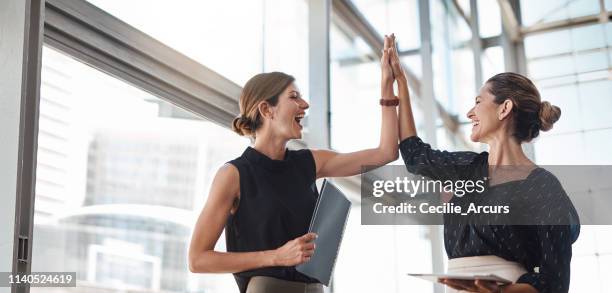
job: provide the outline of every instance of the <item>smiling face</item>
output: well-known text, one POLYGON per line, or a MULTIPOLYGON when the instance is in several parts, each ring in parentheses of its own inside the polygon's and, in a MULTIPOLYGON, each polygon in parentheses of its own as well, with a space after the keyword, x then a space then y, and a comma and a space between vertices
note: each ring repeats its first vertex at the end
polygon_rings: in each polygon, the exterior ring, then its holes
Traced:
POLYGON ((496 134, 502 131, 507 116, 507 102, 512 103, 508 101, 498 105, 495 101, 495 97, 489 90, 489 85, 487 82, 480 90, 479 94, 475 99, 475 106, 467 112, 467 117, 472 121, 472 129, 470 138, 474 142, 479 142, 486 143, 496 134))
POLYGON ((291 139, 298 139, 302 138, 302 132, 303 126, 301 122, 305 115, 305 111, 309 108, 309 104, 303 99, 298 89, 293 82, 279 95, 277 104, 274 106, 270 106, 263 110, 265 114, 264 128, 268 128, 274 135, 288 140, 291 139))

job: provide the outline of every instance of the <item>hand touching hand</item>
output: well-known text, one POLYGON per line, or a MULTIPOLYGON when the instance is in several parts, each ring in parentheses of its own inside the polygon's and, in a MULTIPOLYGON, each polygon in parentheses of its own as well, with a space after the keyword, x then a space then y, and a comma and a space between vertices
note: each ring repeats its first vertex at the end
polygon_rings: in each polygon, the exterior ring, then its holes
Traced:
POLYGON ((401 63, 397 49, 396 39, 394 34, 391 34, 390 38, 389 39, 389 44, 390 48, 392 48, 390 56, 389 55, 390 62, 392 69, 394 78, 399 82, 404 81, 406 81, 406 76, 404 71, 401 65, 401 63))
POLYGON ((309 261, 312 255, 314 254, 315 244, 313 240, 317 237, 315 233, 308 233, 304 235, 289 241, 285 244, 274 251, 274 266, 294 266, 309 261))
POLYGON ((384 46, 382 50, 382 56, 380 61, 381 63, 382 78, 382 82, 383 86, 385 85, 392 84, 394 80, 393 72, 390 61, 390 58, 392 54, 392 47, 390 46, 391 40, 386 34, 384 37, 384 46))

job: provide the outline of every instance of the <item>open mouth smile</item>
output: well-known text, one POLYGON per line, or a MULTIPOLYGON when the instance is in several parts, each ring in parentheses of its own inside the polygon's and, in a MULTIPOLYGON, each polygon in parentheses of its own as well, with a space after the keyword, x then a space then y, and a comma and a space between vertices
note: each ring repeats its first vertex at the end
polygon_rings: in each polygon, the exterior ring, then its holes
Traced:
POLYGON ((296 115, 294 119, 300 128, 301 130, 303 127, 300 122, 304 118, 305 114, 303 113, 299 113, 301 114, 296 115))

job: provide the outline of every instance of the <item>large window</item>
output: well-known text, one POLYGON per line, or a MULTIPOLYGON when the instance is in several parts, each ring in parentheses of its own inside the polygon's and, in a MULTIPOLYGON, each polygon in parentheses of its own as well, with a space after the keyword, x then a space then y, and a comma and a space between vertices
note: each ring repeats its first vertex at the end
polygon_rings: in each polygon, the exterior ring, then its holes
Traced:
POLYGON ((529 74, 536 82, 543 98, 562 108, 562 116, 552 131, 537 140, 535 147, 538 164, 612 164, 612 160, 608 151, 612 146, 612 117, 605 110, 612 107, 612 81, 609 74, 612 69, 612 24, 595 24, 530 36, 526 38, 525 43, 529 74))
MULTIPOLYGON (((33 271, 77 271, 77 291, 90 292, 114 292, 122 290, 144 290, 154 292, 227 292, 237 289, 231 274, 211 275, 193 274, 188 271, 187 251, 193 225, 206 199, 210 183, 217 169, 225 162, 239 156, 249 141, 220 126, 201 119, 141 90, 100 72, 49 48, 44 48, 43 61, 34 228, 33 271)), ((222 239, 217 245, 218 249, 225 250, 222 239)))

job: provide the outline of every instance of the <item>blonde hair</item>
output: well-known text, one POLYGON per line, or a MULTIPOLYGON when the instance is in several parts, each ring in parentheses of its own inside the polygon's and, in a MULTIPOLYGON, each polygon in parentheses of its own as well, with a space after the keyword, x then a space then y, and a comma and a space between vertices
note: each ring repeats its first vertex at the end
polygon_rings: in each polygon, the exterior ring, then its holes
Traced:
POLYGON ((241 136, 255 136, 255 131, 260 128, 263 122, 258 109, 259 102, 265 101, 274 107, 278 102, 279 95, 296 79, 292 76, 281 72, 259 73, 248 80, 243 89, 239 101, 240 115, 232 121, 232 129, 241 136))

